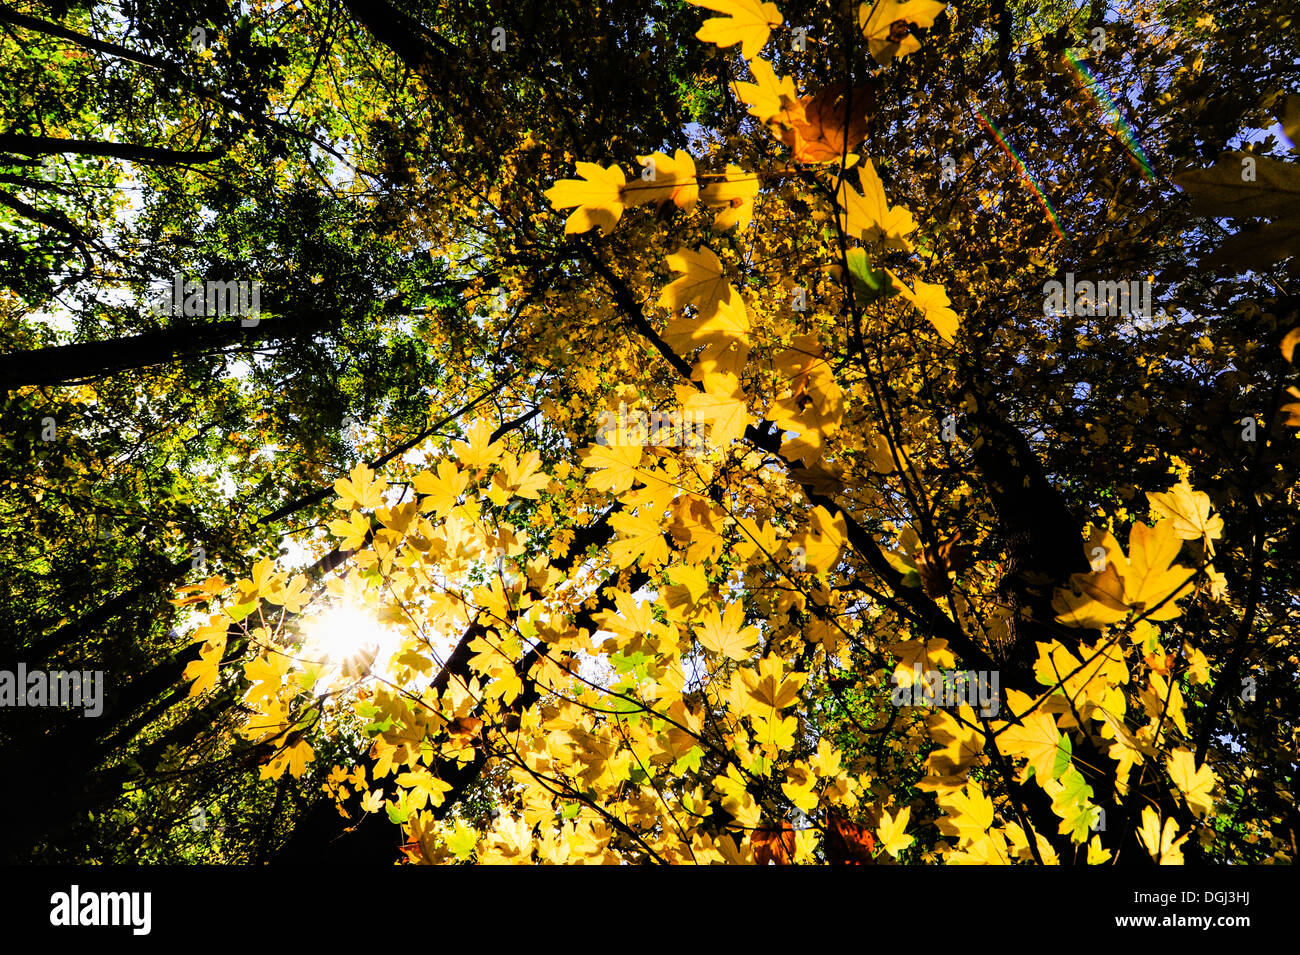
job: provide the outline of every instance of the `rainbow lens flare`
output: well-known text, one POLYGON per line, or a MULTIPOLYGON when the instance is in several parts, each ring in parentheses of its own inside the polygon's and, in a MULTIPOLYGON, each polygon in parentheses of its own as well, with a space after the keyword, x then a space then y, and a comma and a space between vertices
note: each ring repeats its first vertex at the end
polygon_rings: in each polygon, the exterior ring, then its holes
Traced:
POLYGON ((1056 213, 1050 201, 1034 179, 1029 173, 1025 164, 994 121, 984 113, 981 107, 975 106, 975 112, 980 121, 1015 165, 1020 176, 1028 184, 1051 223, 1058 237, 1065 238, 1056 213))

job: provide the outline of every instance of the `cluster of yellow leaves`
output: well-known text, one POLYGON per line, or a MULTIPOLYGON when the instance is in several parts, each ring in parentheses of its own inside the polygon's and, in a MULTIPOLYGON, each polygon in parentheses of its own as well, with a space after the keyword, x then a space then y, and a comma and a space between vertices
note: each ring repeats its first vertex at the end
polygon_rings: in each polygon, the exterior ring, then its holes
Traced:
POLYGON ((688 153, 678 148, 672 158, 661 152, 637 157, 643 168, 642 177, 629 183, 623 171, 615 163, 603 168, 595 163, 579 161, 575 165, 580 178, 560 180, 544 193, 555 210, 575 208, 566 221, 565 234, 584 233, 595 227, 607 236, 621 218, 626 208, 653 203, 659 208, 670 202, 683 211, 691 212, 699 202, 716 210, 713 227, 718 232, 734 227, 747 228, 752 217, 754 203, 759 191, 759 178, 729 163, 724 173, 711 176, 712 181, 702 189, 694 160, 688 153))
MULTIPOLYGON (((434 579, 431 570, 463 572, 475 564, 520 554, 523 548, 510 531, 496 531, 482 522, 477 500, 467 493, 471 483, 492 476, 484 496, 501 506, 514 497, 536 501, 549 484, 536 451, 517 456, 506 451, 483 420, 452 446, 460 462, 442 460, 434 471, 420 471, 410 481, 420 499, 389 505, 389 482, 361 463, 335 484, 334 506, 346 514, 327 525, 360 568, 376 567, 392 586, 409 594, 417 584, 428 585, 434 579)), ((367 672, 375 654, 360 652, 361 662, 321 660, 309 631, 263 625, 252 628, 249 641, 255 651, 242 668, 248 687, 242 701, 248 715, 240 733, 250 742, 266 748, 260 773, 272 779, 287 771, 299 777, 315 754, 304 736, 309 726, 299 714, 311 711, 311 693, 348 688, 367 672)), ((201 643, 200 656, 184 672, 194 696, 216 686, 229 635, 261 605, 258 620, 265 620, 269 609, 280 608, 289 615, 301 614, 311 597, 307 578, 278 572, 272 560, 258 561, 250 577, 235 583, 230 604, 196 632, 194 640, 201 643)), ((447 787, 422 773, 414 750, 405 749, 410 722, 393 723, 393 737, 376 740, 385 776, 394 766, 412 766, 399 782, 405 794, 393 811, 410 812, 427 802, 438 805, 447 787)), ((332 606, 363 607, 377 598, 362 576, 355 574, 345 579, 330 579, 325 589, 332 606)), ((427 610, 429 621, 463 627, 467 613, 461 595, 435 594, 427 610)), ((499 580, 473 591, 477 605, 503 617, 512 605, 499 580)), ((429 672, 433 664, 416 641, 396 656, 396 665, 413 674, 429 672)), ((508 698, 519 689, 512 668, 473 692, 508 698)), ((467 715, 468 693, 454 700, 448 711, 458 716, 467 715)), ((200 587, 209 597, 225 587, 216 578, 200 587)), ((388 610, 388 623, 405 622, 401 611, 388 610)), ((366 795, 367 811, 375 811, 377 795, 366 795)))
MULTIPOLYGON (((1179 518, 1166 518, 1149 527, 1139 522, 1130 531, 1129 556, 1125 555, 1111 534, 1096 528, 1086 547, 1090 558, 1094 551, 1104 554, 1104 568, 1085 574, 1072 574, 1071 589, 1058 589, 1052 601, 1060 622, 1073 627, 1096 628, 1124 621, 1132 610, 1149 620, 1168 620, 1182 614, 1176 601, 1189 592, 1194 570, 1174 563, 1184 538, 1178 529, 1180 522, 1186 533, 1217 535, 1218 527, 1188 523, 1200 511, 1194 510, 1179 518)), ((1177 489, 1168 496, 1153 496, 1153 509, 1177 508, 1190 498, 1178 498, 1177 489)))
MULTIPOLYGON (((821 460, 827 449, 827 441, 839 428, 844 416, 844 395, 823 352, 816 335, 795 336, 788 347, 778 353, 773 363, 773 369, 789 387, 789 393, 771 402, 767 409, 768 418, 786 431, 797 433, 798 438, 784 440, 781 450, 787 460, 801 460, 807 467, 813 467, 821 460)), ((842 542, 844 535, 841 529, 836 542, 842 542)))

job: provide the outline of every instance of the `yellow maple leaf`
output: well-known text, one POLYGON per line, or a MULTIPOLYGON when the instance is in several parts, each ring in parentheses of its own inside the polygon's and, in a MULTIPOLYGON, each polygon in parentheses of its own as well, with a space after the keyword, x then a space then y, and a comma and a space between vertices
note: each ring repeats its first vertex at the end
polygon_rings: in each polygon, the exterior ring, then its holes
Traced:
POLYGON ((488 467, 496 462, 505 448, 500 441, 490 441, 493 430, 486 420, 481 419, 476 422, 467 435, 468 441, 453 441, 452 449, 462 464, 470 468, 488 467))
POLYGON ((1162 830, 1159 816, 1152 807, 1146 806, 1142 813, 1142 826, 1138 834, 1153 859, 1160 865, 1183 865, 1185 862, 1179 845, 1189 837, 1187 833, 1175 839, 1177 828, 1176 822, 1171 818, 1166 819, 1162 830))
POLYGON ((1124 594, 1124 585, 1118 565, 1109 561, 1104 571, 1071 575, 1071 588, 1058 588, 1054 595, 1052 605, 1057 612, 1057 620, 1069 626, 1084 628, 1099 628, 1122 620, 1130 613, 1124 594))
POLYGON ((986 737, 975 728, 976 717, 973 709, 967 704, 959 706, 957 716, 943 710, 938 710, 926 719, 926 724, 932 737, 941 746, 927 756, 926 769, 930 776, 944 778, 960 777, 967 772, 971 764, 982 758, 986 737))
POLYGON ((197 696, 214 688, 219 672, 219 667, 225 648, 224 634, 220 644, 208 643, 200 648, 200 659, 189 662, 183 674, 183 679, 193 681, 188 696, 197 696))
MULTIPOLYGON (((815 809, 818 803, 818 798, 814 790, 817 780, 803 765, 795 764, 788 772, 788 781, 781 784, 782 791, 801 812, 810 812, 815 809)), ((756 737, 759 741, 780 751, 793 744, 793 732, 798 723, 793 716, 780 720, 766 720, 755 716, 756 737)))
POLYGON ((680 482, 676 478, 676 462, 669 462, 669 467, 663 468, 636 469, 634 477, 637 481, 642 482, 644 486, 625 494, 621 500, 630 508, 634 508, 648 516, 659 516, 669 504, 681 491, 680 482))
POLYGON ((606 611, 597 615, 596 619, 603 628, 629 637, 649 632, 655 624, 651 602, 638 603, 633 595, 621 590, 615 590, 613 596, 617 610, 617 614, 606 611))
POLYGON ((436 807, 441 805, 447 792, 452 788, 450 784, 433 775, 425 768, 419 767, 414 771, 399 774, 396 778, 397 785, 408 788, 408 797, 411 807, 417 810, 423 808, 427 801, 436 807))
POLYGON ((817 774, 823 777, 833 778, 839 775, 841 770, 841 756, 838 750, 823 736, 818 742, 817 753, 810 759, 810 764, 817 774))
POLYGON ((740 674, 749 697, 761 705, 777 711, 793 704, 798 698, 799 690, 806 679, 806 674, 794 672, 784 676, 784 662, 777 654, 771 654, 760 661, 758 670, 744 669, 740 674))
POLYGON ((1178 749, 1171 754, 1166 764, 1171 777, 1180 790, 1184 793, 1189 807, 1197 816, 1205 817, 1213 807, 1212 792, 1218 781, 1216 775, 1208 765, 1203 765, 1197 770, 1193 753, 1186 749, 1178 749))
POLYGON ((951 309, 949 298, 941 285, 916 280, 914 289, 908 287, 892 271, 885 269, 888 275, 902 296, 919 310, 946 342, 951 343, 959 325, 959 317, 955 311, 951 309))
POLYGON ((358 463, 351 471, 349 477, 336 480, 334 486, 338 498, 333 505, 342 510, 350 510, 356 508, 374 509, 383 503, 383 494, 387 487, 387 481, 382 477, 376 478, 375 473, 363 463, 358 463))
POLYGON ((1129 541, 1129 567, 1124 577, 1126 603, 1145 613, 1149 620, 1167 620, 1179 616, 1182 611, 1174 602, 1191 589, 1189 582, 1194 573, 1193 569, 1171 564, 1181 550, 1181 541, 1174 531, 1173 520, 1162 520, 1150 528, 1139 522, 1133 526, 1129 541))
POLYGON ((287 748, 284 754, 288 764, 289 771, 294 778, 300 778, 306 770, 306 765, 315 759, 314 749, 304 740, 299 740, 298 742, 287 748))
POLYGON ((709 586, 703 567, 697 564, 687 565, 678 564, 671 567, 666 572, 669 580, 677 586, 685 589, 692 602, 698 602, 708 590, 709 586))
POLYGON ((777 551, 779 544, 776 528, 747 516, 738 516, 735 522, 742 535, 741 540, 733 545, 733 552, 747 562, 766 561, 777 551))
POLYGON ((914 841, 913 837, 904 833, 910 819, 910 807, 904 807, 895 817, 886 811, 882 810, 876 832, 878 837, 878 845, 895 858, 914 841))
POLYGON ((623 210, 623 192, 626 181, 623 171, 615 163, 603 169, 596 163, 576 162, 576 170, 582 178, 560 180, 544 193, 556 210, 578 206, 565 222, 565 233, 583 233, 598 226, 604 234, 608 234, 621 217, 623 210))
POLYGON ((911 251, 911 245, 906 237, 917 229, 917 224, 909 211, 901 206, 888 207, 881 181, 869 159, 859 166, 863 192, 859 193, 851 188, 846 180, 842 180, 836 199, 841 227, 846 234, 870 243, 883 242, 883 249, 896 248, 911 251))
POLYGON ((783 24, 783 18, 775 4, 758 0, 689 0, 692 4, 727 15, 708 19, 695 35, 697 39, 725 48, 740 43, 743 57, 748 60, 755 58, 768 39, 771 29, 783 24))
POLYGON ((370 519, 360 511, 352 510, 346 519, 338 519, 328 522, 327 527, 334 536, 340 539, 340 547, 345 550, 353 550, 362 546, 371 529, 370 519))
POLYGON ((453 829, 445 838, 446 845, 457 858, 466 860, 471 857, 478 842, 478 833, 468 826, 461 820, 457 820, 453 829))
POLYGON ((507 488, 520 498, 534 500, 538 499, 540 491, 546 488, 549 482, 548 476, 539 471, 541 463, 539 454, 535 451, 531 451, 518 458, 508 452, 503 459, 503 472, 498 472, 507 488))
POLYGON ((830 388, 820 394, 812 390, 805 391, 798 400, 803 403, 803 409, 791 418, 786 408, 778 404, 769 409, 777 413, 772 418, 785 429, 797 432, 797 437, 783 440, 780 453, 789 461, 801 460, 807 468, 815 468, 825 453, 827 438, 837 430, 843 416, 842 394, 832 381, 830 388))
POLYGON ((907 56, 920 48, 920 43, 910 31, 914 28, 927 28, 933 25, 934 20, 948 5, 934 0, 869 0, 860 6, 858 20, 863 35, 868 39, 869 51, 878 64, 884 65, 894 58, 907 56))
POLYGON ((1102 847, 1099 836, 1093 835, 1088 845, 1086 865, 1101 865, 1106 863, 1112 856, 1111 850, 1102 847))
POLYGON ((708 206, 713 208, 722 207, 716 214, 713 227, 714 231, 725 231, 738 224, 742 231, 749 225, 752 217, 754 201, 759 191, 758 176, 746 172, 734 164, 728 164, 725 181, 712 183, 701 192, 700 199, 708 206))
POLYGON ((838 511, 833 515, 822 506, 817 506, 812 513, 810 529, 791 538, 791 546, 802 548, 801 554, 805 568, 814 573, 829 571, 838 563, 844 548, 847 536, 847 525, 843 513, 838 511))
POLYGON ((672 270, 684 274, 665 287, 658 301, 659 305, 672 309, 693 305, 697 308, 702 318, 711 318, 720 304, 730 302, 739 297, 727 280, 723 266, 717 255, 706 246, 694 251, 682 246, 674 253, 667 256, 666 261, 672 270))
POLYGON ((684 405, 688 413, 702 421, 711 424, 711 440, 715 446, 725 448, 734 440, 740 438, 748 426, 756 420, 748 411, 744 393, 735 375, 710 373, 704 376, 704 391, 697 391, 686 386, 678 386, 685 397, 684 405))
POLYGON ((948 648, 948 640, 941 638, 932 638, 927 640, 909 640, 889 645, 886 649, 898 657, 900 662, 896 667, 894 680, 899 686, 908 687, 912 685, 915 671, 940 670, 954 666, 956 657, 948 648))
POLYGON ((1056 779, 1059 774, 1056 767, 1062 763, 1068 763, 1069 751, 1052 715, 1040 709, 1023 719, 1023 725, 1009 724, 996 737, 998 748, 1004 755, 1026 758, 1034 769, 1036 778, 1041 782, 1056 779))
POLYGON ((940 831, 948 835, 957 836, 962 843, 972 843, 980 839, 993 822, 994 810, 992 800, 986 796, 978 783, 971 780, 961 791, 938 795, 938 802, 947 814, 936 821, 940 831))
POLYGON ((823 356, 823 351, 816 333, 792 337, 789 347, 778 353, 773 363, 774 370, 781 374, 786 381, 792 384, 801 376, 817 376, 822 368, 829 374, 830 368, 823 356))
POLYGON ((296 614, 301 612, 303 608, 310 600, 310 594, 308 590, 308 578, 304 575, 297 575, 286 587, 267 596, 268 603, 284 606, 289 613, 296 614))
POLYGON ((677 354, 686 355, 701 345, 716 349, 718 354, 710 357, 715 361, 734 343, 739 344, 747 352, 749 332, 751 326, 746 306, 738 295, 720 303, 708 319, 692 320, 677 316, 669 320, 662 337, 677 354))
POLYGON ((244 666, 244 675, 252 684, 244 696, 244 702, 255 702, 264 698, 274 698, 280 690, 284 675, 288 669, 290 661, 288 657, 278 653, 261 655, 244 666))
POLYGON ((625 204, 634 206, 652 202, 660 205, 670 200, 679 208, 688 212, 693 209, 699 197, 697 174, 693 156, 678 148, 672 158, 661 152, 636 157, 644 169, 639 181, 633 181, 624 187, 625 204))
POLYGON ((754 78, 754 83, 736 82, 732 84, 737 96, 750 107, 748 112, 764 123, 777 122, 788 124, 792 123, 788 106, 799 99, 792 77, 787 76, 778 78, 767 61, 757 57, 750 60, 749 66, 754 78))
POLYGON ((722 530, 723 513, 705 498, 695 495, 685 495, 674 506, 673 520, 668 528, 673 538, 681 545, 687 546, 686 561, 693 562, 718 559, 721 555, 726 543, 722 530))
POLYGON ((460 494, 464 492, 468 482, 468 475, 460 470, 453 462, 444 460, 439 463, 435 474, 425 470, 414 476, 412 483, 418 493, 425 496, 423 506, 431 509, 434 517, 439 518, 447 516, 455 505, 460 494))
POLYGON ((1010 865, 1011 863, 1005 836, 998 829, 980 834, 961 851, 951 853, 946 860, 951 864, 956 865, 1010 865))
POLYGON ((1147 687, 1139 692, 1139 701, 1152 720, 1158 721, 1163 717, 1173 721, 1179 732, 1186 736, 1188 731, 1184 709, 1184 699, 1177 681, 1167 682, 1160 673, 1153 671, 1149 675, 1149 682, 1147 687))
POLYGON ((1205 540, 1207 547, 1207 553, 1212 557, 1214 553, 1212 541, 1221 537, 1223 528, 1223 519, 1217 515, 1210 517, 1211 503, 1208 494, 1194 491, 1185 478, 1178 485, 1163 493, 1146 493, 1152 510, 1161 517, 1171 519, 1173 532, 1182 540, 1205 540))
POLYGON ((668 560, 668 545, 664 537, 664 529, 656 518, 621 513, 610 516, 610 525, 622 535, 621 539, 610 542, 608 549, 617 566, 624 567, 638 560, 643 568, 649 569, 668 560))
POLYGON ((593 445, 580 453, 584 467, 592 471, 586 482, 594 490, 609 491, 618 494, 628 490, 638 475, 637 469, 642 457, 643 450, 640 444, 623 443, 625 444, 593 445))
POLYGON ((747 658, 749 649, 758 642, 759 634, 758 629, 752 626, 744 627, 743 605, 739 601, 729 604, 723 614, 719 614, 716 608, 710 608, 702 624, 696 631, 700 644, 712 652, 739 661, 747 658))

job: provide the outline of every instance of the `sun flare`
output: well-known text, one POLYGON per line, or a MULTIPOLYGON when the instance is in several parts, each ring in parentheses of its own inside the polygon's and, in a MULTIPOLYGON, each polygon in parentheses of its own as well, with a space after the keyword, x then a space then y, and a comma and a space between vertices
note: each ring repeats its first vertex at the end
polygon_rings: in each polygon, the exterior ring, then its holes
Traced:
POLYGON ((341 667, 346 675, 358 675, 367 672, 377 664, 382 664, 394 647, 395 639, 391 631, 380 623, 372 614, 357 606, 345 603, 326 609, 312 617, 303 630, 305 638, 304 650, 308 657, 324 664, 341 667))

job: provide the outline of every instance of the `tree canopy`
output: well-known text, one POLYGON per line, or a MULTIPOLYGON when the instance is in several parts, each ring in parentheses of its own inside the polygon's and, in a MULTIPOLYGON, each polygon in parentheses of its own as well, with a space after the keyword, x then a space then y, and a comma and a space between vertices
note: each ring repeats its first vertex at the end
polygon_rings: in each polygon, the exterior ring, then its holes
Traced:
POLYGON ((56 862, 742 863, 1131 865, 1291 863, 1297 851, 1298 674, 1300 345, 1300 36, 1291 13, 1165 0, 1127 3, 762 0, 127 2, 0 2, 0 767, 6 860, 56 862), (54 674, 75 672, 83 693, 101 673, 101 709, 53 703, 54 674), (37 699, 17 674, 51 674, 37 699))

